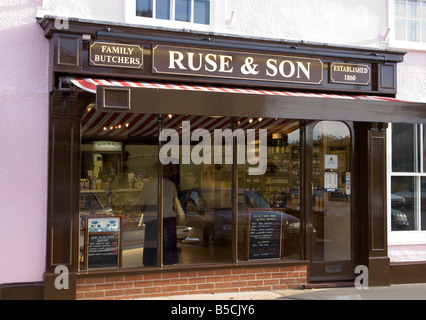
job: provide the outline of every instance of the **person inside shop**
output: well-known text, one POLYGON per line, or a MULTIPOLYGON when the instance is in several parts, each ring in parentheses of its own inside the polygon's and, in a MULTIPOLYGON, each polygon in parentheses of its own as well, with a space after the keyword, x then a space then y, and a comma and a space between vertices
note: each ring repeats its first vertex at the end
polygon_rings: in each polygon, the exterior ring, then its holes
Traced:
MULTIPOLYGON (((143 255, 143 266, 157 266, 157 237, 158 193, 158 183, 157 166, 155 165, 149 181, 144 184, 141 191, 141 207, 143 214, 143 222, 145 225, 145 237, 143 255)), ((172 265, 178 263, 177 233, 176 232, 176 214, 174 210, 174 200, 177 193, 175 185, 171 180, 172 172, 172 165, 163 166, 163 265, 172 265)))

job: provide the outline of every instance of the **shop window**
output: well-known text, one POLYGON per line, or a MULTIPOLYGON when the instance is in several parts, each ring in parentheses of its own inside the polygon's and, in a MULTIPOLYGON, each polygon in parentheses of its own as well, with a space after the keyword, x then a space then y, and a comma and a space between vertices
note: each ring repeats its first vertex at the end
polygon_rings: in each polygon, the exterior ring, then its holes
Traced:
POLYGON ((391 231, 396 231, 400 232, 405 231, 416 232, 426 230, 426 180, 425 153, 426 149, 425 130, 425 126, 418 124, 401 124, 392 124, 391 142, 392 154, 390 182, 391 231))
POLYGON ((136 17, 156 19, 165 20, 198 24, 205 25, 210 25, 210 0, 133 0, 130 1, 133 8, 133 13, 136 17))
POLYGON ((239 222, 239 232, 238 236, 239 246, 239 258, 243 260, 256 257, 251 256, 252 247, 247 241, 252 231, 247 229, 252 226, 250 219, 253 212, 272 209, 281 214, 283 226, 282 231, 281 252, 282 258, 299 259, 301 252, 301 222, 300 199, 300 179, 301 175, 300 158, 300 137, 299 122, 283 119, 255 119, 245 118, 241 123, 253 122, 254 127, 261 127, 267 129, 266 169, 263 175, 248 175, 247 164, 238 164, 238 185, 240 189, 238 194, 239 222))
MULTIPOLYGON (((158 266, 157 250, 159 205, 159 173, 163 173, 162 205, 163 221, 163 265, 190 265, 206 263, 228 263, 233 261, 233 239, 238 239, 238 261, 245 261, 251 259, 299 259, 301 252, 300 203, 300 144, 299 121, 280 119, 261 119, 182 115, 169 115, 162 118, 163 129, 159 137, 159 116, 152 114, 139 114, 107 112, 97 113, 93 110, 86 110, 82 122, 82 137, 80 211, 81 223, 80 230, 81 268, 97 267, 86 262, 90 259, 88 247, 94 246, 88 236, 87 218, 122 218, 122 234, 117 244, 121 260, 119 266, 123 268, 154 267, 158 266), (274 221, 278 234, 271 234, 269 228, 260 229, 260 216, 264 218, 268 213, 274 221), (185 215, 182 221, 170 222, 167 218, 176 216, 175 194, 185 215), (261 245, 250 241, 258 230, 267 232, 261 245), (238 190, 233 189, 233 174, 237 174, 238 190), (260 255, 261 250, 265 249, 266 255, 260 255), (159 139, 163 145, 159 149, 159 139)), ((112 250, 110 240, 104 250, 112 250)))

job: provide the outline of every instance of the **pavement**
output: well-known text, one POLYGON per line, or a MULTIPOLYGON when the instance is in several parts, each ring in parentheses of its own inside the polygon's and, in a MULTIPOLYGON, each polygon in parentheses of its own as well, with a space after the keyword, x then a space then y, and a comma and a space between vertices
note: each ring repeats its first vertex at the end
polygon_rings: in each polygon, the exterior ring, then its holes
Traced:
POLYGON ((231 293, 209 294, 183 295, 172 296, 160 298, 147 298, 141 300, 176 300, 180 301, 187 300, 274 300, 426 300, 426 283, 420 284, 412 284, 394 285, 382 287, 371 287, 362 289, 358 289, 354 287, 328 288, 304 289, 296 289, 269 291, 255 291, 231 293))

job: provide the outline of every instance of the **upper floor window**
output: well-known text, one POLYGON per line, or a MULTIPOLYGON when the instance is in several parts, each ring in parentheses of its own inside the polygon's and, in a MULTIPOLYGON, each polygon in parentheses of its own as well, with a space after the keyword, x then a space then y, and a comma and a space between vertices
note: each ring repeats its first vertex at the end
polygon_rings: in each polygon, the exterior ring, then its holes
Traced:
POLYGON ((210 25, 210 0, 136 0, 136 16, 150 18, 173 21, 193 23, 206 25, 210 25))
POLYGON ((422 49, 426 48, 426 0, 391 0, 391 12, 394 12, 390 16, 390 27, 393 33, 393 42, 391 45, 393 46, 411 49, 422 49))

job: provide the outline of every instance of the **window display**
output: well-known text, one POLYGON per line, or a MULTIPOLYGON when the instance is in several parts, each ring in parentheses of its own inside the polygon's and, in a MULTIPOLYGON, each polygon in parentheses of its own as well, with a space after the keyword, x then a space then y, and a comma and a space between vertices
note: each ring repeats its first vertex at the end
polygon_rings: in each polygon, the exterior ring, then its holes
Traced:
POLYGON ((173 115, 161 116, 150 114, 98 113, 88 110, 83 118, 82 127, 80 212, 81 218, 80 246, 81 250, 81 269, 87 266, 85 251, 85 216, 122 217, 122 231, 120 264, 122 268, 149 267, 158 267, 158 218, 162 215, 163 265, 190 265, 204 263, 224 263, 233 261, 233 241, 238 241, 238 260, 243 261, 251 259, 299 259, 301 251, 300 210, 299 190, 300 186, 300 138, 298 121, 274 118, 268 119, 237 118, 213 116, 173 115), (238 188, 233 187, 234 173, 238 188), (159 174, 163 176, 160 184, 159 174), (159 206, 160 192, 162 201, 159 206))

